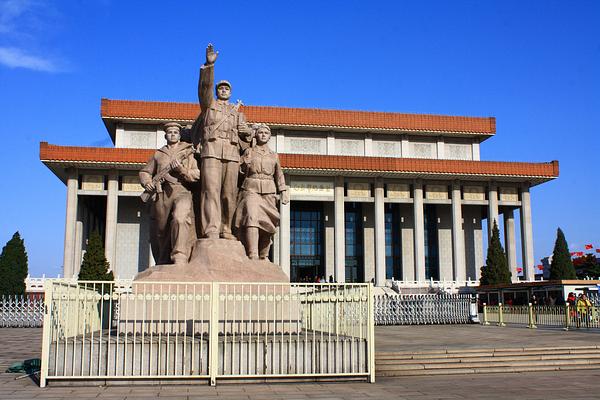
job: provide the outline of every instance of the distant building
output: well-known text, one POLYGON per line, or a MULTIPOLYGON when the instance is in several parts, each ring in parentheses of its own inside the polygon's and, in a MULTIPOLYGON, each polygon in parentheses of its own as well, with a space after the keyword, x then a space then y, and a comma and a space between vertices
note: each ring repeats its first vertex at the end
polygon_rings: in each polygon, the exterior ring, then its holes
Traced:
MULTIPOLYGON (((267 123, 273 130, 271 145, 278 153, 291 191, 291 203, 281 207, 281 226, 274 239, 271 258, 295 281, 332 276, 339 282, 368 282, 373 279, 380 287, 390 278, 407 282, 431 280, 463 282, 468 278, 478 279, 484 260, 483 235, 490 232, 483 232, 483 221, 495 219, 504 226, 504 242, 513 276, 517 276, 516 222, 513 213, 519 212, 523 270, 526 279, 533 280, 535 276, 530 188, 558 177, 558 162, 539 163, 480 161, 480 144, 496 133, 495 118, 465 117, 273 107, 243 106, 248 121, 267 123)), ((101 116, 114 145, 110 148, 61 146, 41 142, 40 159, 67 187, 64 271, 66 277, 77 274, 90 232, 97 230, 104 236, 107 257, 116 276, 128 279, 154 263, 148 243, 147 210, 139 198, 141 191, 137 174, 155 150, 165 144, 161 125, 169 121, 191 124, 200 111, 197 104, 114 100, 102 99, 101 116)))

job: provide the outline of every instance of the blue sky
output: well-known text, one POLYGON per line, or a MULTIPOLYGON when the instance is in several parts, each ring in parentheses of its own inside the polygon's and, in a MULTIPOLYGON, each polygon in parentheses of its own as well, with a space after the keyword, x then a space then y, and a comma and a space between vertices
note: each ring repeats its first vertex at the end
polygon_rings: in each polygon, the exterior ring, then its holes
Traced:
POLYGON ((535 251, 536 260, 551 253, 558 225, 563 228, 573 252, 589 242, 600 248, 598 167, 600 111, 600 2, 594 1, 485 1, 357 2, 353 1, 251 2, 187 2, 91 0, 83 2, 40 0, 0 0, 0 126, 6 142, 1 149, 0 243, 5 243, 17 229, 24 236, 29 256, 31 275, 55 275, 61 272, 66 188, 39 160, 39 141, 62 145, 111 146, 111 142, 99 116, 100 98, 196 102, 197 75, 206 44, 211 41, 220 52, 216 79, 229 79, 233 84, 233 97, 247 104, 497 117, 497 135, 482 144, 481 159, 541 162, 560 160, 560 178, 532 190, 535 251))

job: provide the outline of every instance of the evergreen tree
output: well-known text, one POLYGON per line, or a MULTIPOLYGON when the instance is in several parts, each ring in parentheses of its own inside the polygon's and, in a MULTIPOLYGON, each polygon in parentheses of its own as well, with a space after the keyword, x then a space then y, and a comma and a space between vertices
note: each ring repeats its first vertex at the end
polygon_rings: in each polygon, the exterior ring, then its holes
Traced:
POLYGON ((555 242, 550 270, 550 280, 561 280, 576 279, 576 272, 572 262, 570 252, 564 234, 559 227, 557 230, 557 237, 555 242))
POLYGON ((88 242, 87 250, 83 257, 83 261, 79 273, 79 280, 104 281, 112 281, 114 278, 112 271, 109 272, 110 265, 105 256, 102 240, 98 232, 94 231, 90 236, 88 242))
POLYGON ((20 236, 18 230, 3 248, 0 257, 0 295, 20 295, 25 293, 25 280, 28 274, 28 259, 23 240, 20 236))
POLYGON ((481 268, 481 272, 480 285, 509 284, 511 283, 511 273, 509 269, 505 253, 500 241, 499 229, 495 220, 493 221, 492 236, 488 247, 486 265, 481 268))

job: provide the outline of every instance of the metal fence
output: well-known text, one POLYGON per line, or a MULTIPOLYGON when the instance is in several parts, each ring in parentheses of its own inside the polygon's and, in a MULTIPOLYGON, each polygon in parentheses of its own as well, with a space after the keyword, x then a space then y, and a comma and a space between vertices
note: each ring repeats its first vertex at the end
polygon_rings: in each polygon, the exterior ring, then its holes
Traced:
POLYGON ((477 319, 477 314, 474 303, 475 297, 469 294, 434 294, 412 295, 390 295, 386 294, 374 297, 375 312, 375 325, 408 325, 431 324, 457 324, 470 323, 477 319))
POLYGON ((86 380, 137 379, 207 379, 213 386, 218 379, 360 377, 374 381, 374 342, 372 286, 368 284, 304 284, 159 282, 118 285, 112 282, 79 282, 55 280, 47 283, 43 341, 41 385, 45 385, 47 380, 72 379, 86 380))
POLYGON ((573 328, 600 328, 600 307, 595 305, 589 306, 573 306, 568 304, 556 306, 536 305, 509 306, 501 304, 494 306, 489 306, 484 303, 482 309, 482 323, 485 325, 494 324, 500 326, 504 326, 508 324, 522 325, 526 325, 530 328, 545 327, 568 329, 573 328))
POLYGON ((43 322, 44 306, 44 299, 39 296, 16 295, 14 296, 2 296, 0 299, 0 327, 4 328, 9 327, 41 327, 43 322))

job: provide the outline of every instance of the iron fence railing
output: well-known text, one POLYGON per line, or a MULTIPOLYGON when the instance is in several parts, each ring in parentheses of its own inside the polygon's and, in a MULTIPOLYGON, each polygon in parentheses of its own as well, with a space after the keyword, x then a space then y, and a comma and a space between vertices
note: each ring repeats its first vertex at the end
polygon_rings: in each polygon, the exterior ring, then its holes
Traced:
POLYGON ((487 325, 494 324, 500 326, 504 326, 508 324, 519 325, 526 325, 530 328, 545 327, 563 328, 567 330, 571 328, 600 328, 600 307, 595 305, 572 305, 568 303, 564 305, 552 306, 527 304, 529 305, 514 306, 499 304, 501 305, 489 306, 484 303, 482 307, 482 324, 487 325))
POLYGON ((375 325, 408 325, 431 324, 461 324, 475 322, 477 315, 474 295, 467 294, 433 294, 411 295, 391 295, 387 294, 374 297, 375 312, 375 325))
POLYGON ((110 282, 77 282, 55 280, 47 284, 42 356, 41 385, 45 385, 47 380, 174 379, 206 379, 213 385, 217 379, 244 379, 326 377, 363 377, 374 382, 374 343, 372 289, 371 284, 213 283, 157 282, 131 282, 127 285, 110 282))
POLYGON ((41 327, 43 323, 44 305, 44 299, 40 296, 15 295, 13 296, 4 296, 0 297, 0 327, 4 328, 9 327, 41 327))

